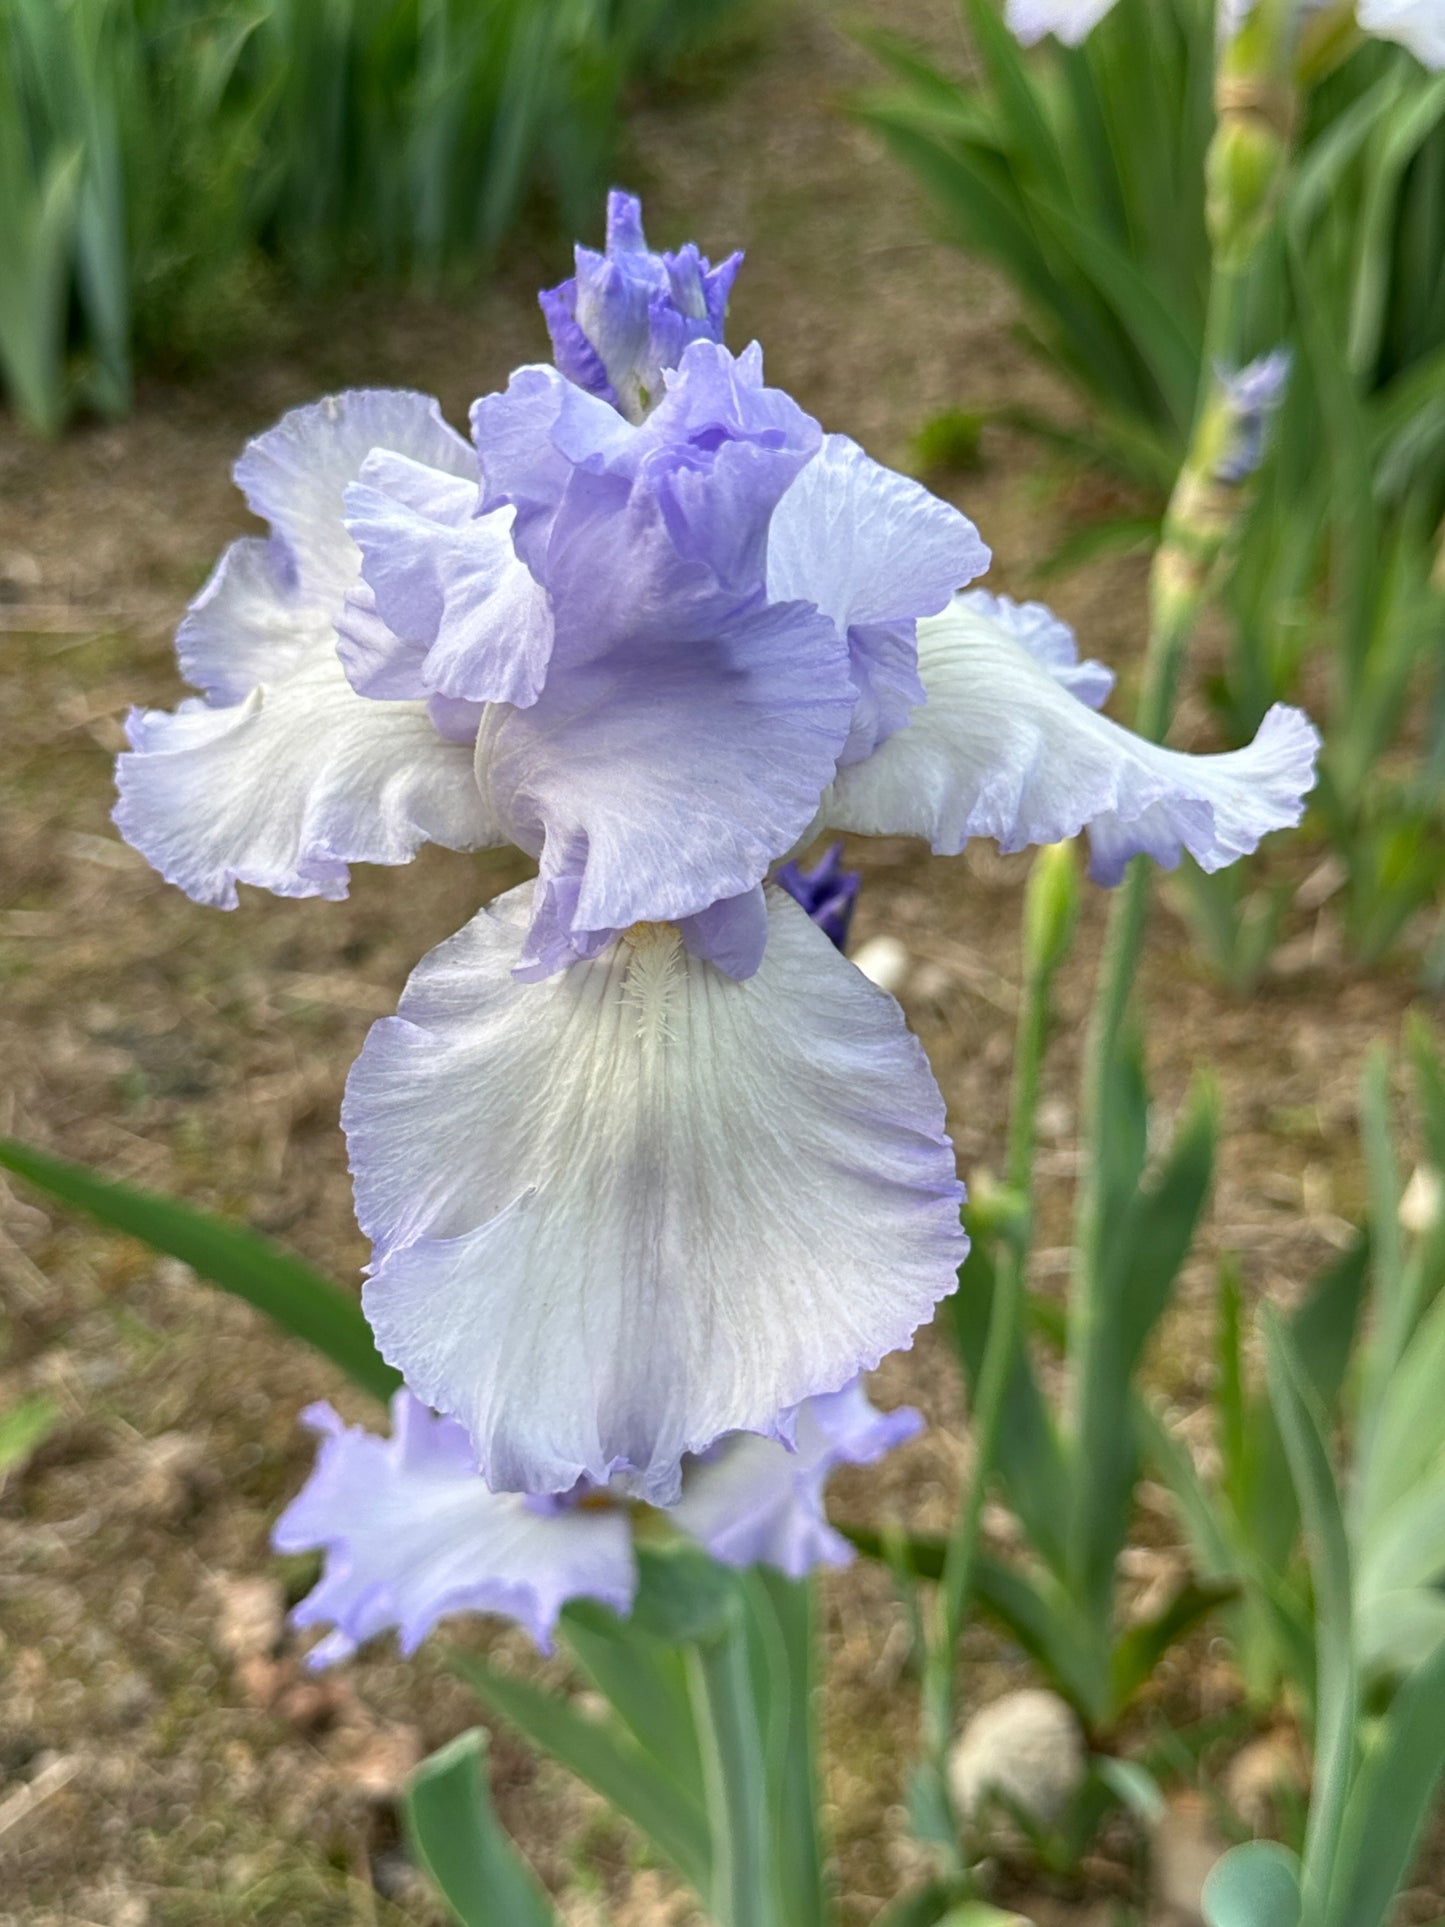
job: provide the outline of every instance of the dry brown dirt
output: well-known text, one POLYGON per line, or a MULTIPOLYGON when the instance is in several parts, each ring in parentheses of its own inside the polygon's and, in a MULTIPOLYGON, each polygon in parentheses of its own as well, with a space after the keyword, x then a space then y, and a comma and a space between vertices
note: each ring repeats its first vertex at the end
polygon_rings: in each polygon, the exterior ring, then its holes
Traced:
MULTIPOLYGON (((5 741, 0 873, 0 1129, 265 1228, 349 1283, 366 1255, 353 1221, 336 1111, 348 1063, 423 953, 526 871, 520 859, 428 851, 409 869, 360 871, 346 904, 274 901, 250 890, 230 915, 194 907, 123 846, 108 821, 124 709, 178 698, 170 632, 222 545, 250 525, 227 471, 242 442, 286 407, 345 384, 402 383, 438 393, 451 416, 547 347, 532 291, 566 271, 560 251, 534 243, 473 299, 440 305, 360 292, 309 317, 284 350, 246 356, 194 386, 146 386, 133 419, 40 447, 0 422, 0 725, 5 741)), ((477 1717, 435 1646, 405 1666, 385 1643, 319 1691, 273 1650, 267 1530, 309 1461, 296 1411, 323 1394, 361 1415, 329 1369, 176 1266, 91 1229, 16 1185, 3 1199, 0 1409, 41 1388, 60 1404, 60 1428, 0 1495, 0 1921, 121 1927, 440 1920, 399 1856, 388 1796, 411 1759, 477 1717)), ((873 70, 845 31, 860 13, 805 0, 762 12, 753 46, 636 115, 629 168, 657 241, 748 247, 730 337, 765 341, 770 377, 882 459, 906 465, 913 430, 945 406, 1069 402, 1015 343, 1012 299, 993 277, 930 238, 910 181, 838 109, 873 70)), ((1395 1039, 1413 993, 1408 967, 1360 971, 1343 958, 1328 908, 1292 912, 1286 971, 1240 1002, 1201 972, 1167 903, 1156 914, 1147 974, 1151 1071, 1166 1111, 1205 1066, 1223 1090, 1224 1149, 1212 1220, 1151 1368, 1161 1390, 1195 1413, 1210 1381, 1210 1286, 1218 1250, 1239 1251, 1252 1292, 1288 1299, 1337 1246, 1360 1197, 1354 1098, 1366 1046, 1395 1039)), ((981 849, 945 863, 901 843, 852 850, 867 877, 855 940, 889 931, 912 957, 901 999, 943 1082, 965 1177, 1001 1166, 1023 864, 981 849)), ((882 1573, 860 1565, 826 1580, 828 1800, 845 1922, 865 1923, 921 1869, 900 1802, 914 1715, 903 1619, 882 1573)), ((575 1926, 693 1918, 598 1804, 500 1730, 492 1758, 500 1810, 575 1926)), ((943 1335, 927 1333, 879 1374, 880 1397, 921 1404, 930 1429, 881 1469, 837 1481, 838 1517, 943 1525, 970 1454, 960 1387, 943 1335)), ((1028 593, 1035 561, 1105 496, 1015 435, 988 429, 979 472, 946 485, 995 547, 995 586, 1028 593)), ((1065 1265, 1079 1049, 1103 910, 1091 897, 1065 981, 1043 1105, 1041 1289, 1057 1288, 1065 1265)), ((1128 671, 1142 644, 1144 563, 1101 561, 1049 588, 1091 652, 1128 671)), ((976 1700, 1025 1675, 1018 1657, 978 1630, 965 1642, 964 1694, 976 1700)), ((1176 1715, 1202 1714, 1230 1695, 1213 1646, 1167 1683, 1176 1715)), ((876 8, 960 64, 966 53, 948 0, 876 8)), ((1101 1862, 1092 1887, 1037 1900, 1041 1919, 1095 1920, 1119 1873, 1101 1862)), ((532 1665, 520 1636, 476 1622, 461 1633, 507 1665, 532 1665)), ((1268 854, 1270 874, 1300 880, 1321 861, 1307 834, 1268 854)), ((1187 699, 1173 740, 1208 746, 1207 712, 1187 699)))

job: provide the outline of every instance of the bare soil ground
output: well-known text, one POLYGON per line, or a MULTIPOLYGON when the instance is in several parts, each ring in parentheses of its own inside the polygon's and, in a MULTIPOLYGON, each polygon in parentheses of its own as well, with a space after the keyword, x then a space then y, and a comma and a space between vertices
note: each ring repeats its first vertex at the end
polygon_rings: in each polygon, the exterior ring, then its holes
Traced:
MULTIPOLYGON (((533 297, 566 263, 540 247, 464 304, 357 295, 316 314, 283 351, 250 355, 194 387, 148 387, 133 420, 39 447, 0 423, 0 718, 6 744, 0 870, 0 1128, 273 1231, 344 1281, 362 1264, 336 1117, 343 1078, 370 1021, 389 1010, 418 958, 526 870, 520 859, 427 852, 409 869, 361 872, 345 905, 246 898, 229 916, 192 906, 119 843, 107 817, 125 707, 179 697, 169 635, 222 545, 249 525, 227 471, 242 442, 286 407, 343 384, 402 383, 438 393, 451 416, 547 346, 533 297)), ((16 1186, 1 1220, 0 1410, 42 1387, 61 1404, 63 1424, 0 1498, 0 1922, 121 1927, 440 1920, 397 1850, 389 1797, 413 1758, 476 1719, 437 1643, 405 1666, 386 1644, 321 1687, 300 1680, 292 1646, 275 1647, 268 1527, 310 1458, 295 1413, 318 1395, 361 1410, 324 1366, 186 1273, 41 1204, 16 1186)), ((906 465, 911 432, 945 406, 1069 402, 1012 338, 1012 300, 991 276, 929 238, 912 184, 837 108, 872 71, 827 0, 762 14, 756 46, 636 117, 630 170, 657 240, 749 249, 730 333, 765 340, 771 378, 883 459, 906 465)), ((1282 968, 1248 1001, 1233 1000, 1200 971, 1167 904, 1156 916, 1146 984, 1152 1076, 1166 1106, 1207 1066, 1222 1087, 1225 1149, 1209 1232, 1151 1367, 1160 1390, 1196 1414, 1209 1381, 1211 1280, 1218 1251, 1238 1251, 1252 1292, 1289 1300, 1345 1236, 1361 1190, 1353 1123, 1359 1068, 1372 1040, 1394 1041, 1414 991, 1408 967, 1361 972, 1342 957, 1328 907, 1294 910, 1282 968)), ((964 1176, 1001 1166, 1023 865, 980 849, 953 863, 880 842, 853 851, 867 876, 855 941, 887 930, 911 955, 901 998, 944 1084, 964 1176)), ((865 1923, 921 1869, 900 1805, 914 1712, 903 1621, 882 1573, 860 1565, 826 1580, 828 1793, 845 1921, 865 1923)), ((499 1730, 492 1755, 500 1809, 573 1924, 683 1922, 694 1916, 601 1807, 499 1730)), ((879 1396, 921 1404, 930 1430, 878 1471, 837 1481, 838 1516, 942 1527, 969 1459, 962 1394, 943 1335, 927 1333, 879 1374, 879 1396)), ((1104 499, 1104 484, 1064 473, 1016 435, 987 431, 983 467, 952 490, 995 548, 995 586, 1026 594, 1034 561, 1104 499)), ((1044 1290, 1065 1267, 1079 1044, 1103 914, 1096 896, 1084 915, 1043 1105, 1044 1290)), ((1128 671, 1142 643, 1144 564, 1112 559, 1050 587, 1094 655, 1128 671)), ((1234 1690, 1216 1647, 1202 1642, 1162 1686, 1176 1717, 1219 1710, 1234 1690)), ((1096 1921, 1125 1876, 1106 1858, 1083 1885, 1031 1900, 1041 1920, 1096 1921)), ((966 1644, 964 1686, 974 1702, 1025 1676, 1021 1659, 980 1630, 966 1644)), ((965 59, 949 0, 898 0, 874 15, 965 59)), ((521 1637, 476 1621, 459 1634, 509 1665, 534 1666, 521 1637)), ((1323 855, 1303 834, 1268 855, 1272 875, 1304 879, 1323 855)), ((1168 1569, 1170 1528, 1156 1521, 1138 1555, 1140 1585, 1168 1569)), ((1205 708, 1187 699, 1173 740, 1209 747, 1205 708)), ((1408 1917, 1431 1918, 1445 1903, 1422 1889, 1408 1917)))

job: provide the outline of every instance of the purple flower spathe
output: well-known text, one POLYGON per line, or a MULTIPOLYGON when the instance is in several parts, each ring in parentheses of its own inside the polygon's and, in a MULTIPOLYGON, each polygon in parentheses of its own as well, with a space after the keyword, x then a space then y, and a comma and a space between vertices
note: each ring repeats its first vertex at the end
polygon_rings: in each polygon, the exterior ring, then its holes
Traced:
MULTIPOLYGON (((566 1494, 540 1498, 491 1491, 479 1475, 468 1435, 454 1420, 436 1416, 404 1388, 393 1397, 391 1437, 345 1424, 327 1403, 309 1407, 302 1419, 321 1441, 313 1471, 273 1529, 273 1544, 283 1553, 320 1549, 325 1555, 321 1579, 292 1614, 295 1624, 330 1628, 308 1657, 314 1667, 337 1662, 383 1631, 396 1629, 404 1653, 411 1653, 442 1618, 460 1612, 491 1612, 519 1623, 543 1652, 550 1651, 559 1615, 569 1600, 591 1598, 626 1616, 638 1585, 627 1496, 584 1482, 566 1494)), ((797 1580, 820 1564, 843 1565, 853 1549, 828 1523, 823 1503, 827 1479, 837 1465, 871 1463, 921 1429, 922 1418, 908 1407, 881 1413, 857 1382, 838 1393, 809 1401, 792 1417, 796 1447, 754 1435, 733 1435, 684 1467, 681 1501, 664 1516, 727 1565, 770 1564, 797 1580)))
POLYGON ((675 253, 650 251, 642 229, 640 201, 617 189, 608 196, 605 253, 577 246, 575 275, 539 297, 552 339, 556 366, 568 380, 619 410, 630 421, 639 422, 662 397, 664 372, 678 365, 687 346, 698 339, 721 343, 729 292, 743 257, 736 252, 714 269, 691 242, 675 253))

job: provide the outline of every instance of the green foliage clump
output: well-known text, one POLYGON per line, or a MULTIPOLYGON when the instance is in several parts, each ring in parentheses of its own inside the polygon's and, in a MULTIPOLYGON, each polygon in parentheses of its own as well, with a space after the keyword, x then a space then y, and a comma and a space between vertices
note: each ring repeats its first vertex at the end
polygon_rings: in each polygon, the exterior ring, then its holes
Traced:
POLYGON ((53 434, 76 407, 125 414, 136 365, 175 367, 216 355, 262 327, 282 285, 314 289, 358 271, 387 273, 427 286, 488 261, 528 211, 539 210, 576 232, 593 223, 633 83, 665 70, 723 18, 729 0, 221 0, 0 0, 0 383, 23 420, 53 434))

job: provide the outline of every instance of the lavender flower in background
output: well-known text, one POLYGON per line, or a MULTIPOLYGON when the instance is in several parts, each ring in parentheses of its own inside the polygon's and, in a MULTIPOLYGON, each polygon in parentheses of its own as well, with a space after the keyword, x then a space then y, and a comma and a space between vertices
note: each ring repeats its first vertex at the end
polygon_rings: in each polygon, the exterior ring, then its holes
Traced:
POLYGON ((1445 0, 1358 0, 1356 11, 1357 24, 1363 32, 1393 41, 1405 47, 1427 68, 1433 71, 1445 70, 1445 0))
POLYGON ((312 1665, 332 1664, 386 1629, 397 1629, 403 1653, 412 1653, 442 1616, 459 1611, 494 1612, 516 1620, 545 1651, 564 1603, 587 1596, 625 1613, 635 1590, 635 1571, 627 1522, 620 1514, 561 1507, 557 1500, 491 1493, 476 1473, 475 1458, 464 1430, 400 1389, 393 1397, 391 1437, 345 1425, 328 1403, 307 1407, 302 1419, 321 1440, 314 1470, 273 1528, 273 1544, 281 1552, 325 1550, 323 1577, 292 1614, 298 1626, 323 1625, 333 1629, 309 1654, 312 1665))
POLYGON ((1214 478, 1225 485, 1237 486, 1258 470, 1265 456, 1272 419, 1283 402, 1292 366, 1290 350, 1280 347, 1234 371, 1218 364, 1214 371, 1225 413, 1225 445, 1214 466, 1214 478))
POLYGON ((677 1528, 698 1541, 714 1558, 731 1565, 769 1564, 796 1581, 820 1564, 841 1566, 853 1559, 852 1545, 828 1524, 824 1509, 824 1492, 831 1473, 841 1464, 872 1464, 923 1430, 922 1415, 907 1406, 885 1413, 872 1406, 859 1380, 839 1392, 806 1400, 795 1417, 793 1450, 762 1436, 735 1434, 684 1469, 681 1499, 668 1515, 677 1528))
MULTIPOLYGON (((1429 70, 1445 68, 1445 0, 1357 0, 1354 19, 1361 32, 1403 45, 1429 70)), ((1032 45, 1051 32, 1064 44, 1077 47, 1114 6, 1117 0, 1007 0, 1006 22, 1021 44, 1032 45)), ((1254 0, 1219 0, 1218 31, 1226 40, 1237 33, 1253 10, 1254 0)), ((1299 15, 1325 12, 1335 0, 1298 0, 1299 15)))
POLYGON ((805 869, 796 862, 789 862, 778 869, 774 881, 797 901, 840 951, 845 950, 861 882, 860 874, 842 868, 842 842, 834 842, 811 869, 805 869))
MULTIPOLYGON (((492 1492, 479 1475, 467 1433, 402 1390, 393 1397, 391 1437, 346 1425, 327 1403, 308 1407, 302 1419, 321 1440, 314 1469, 272 1531, 280 1552, 324 1551, 323 1577, 292 1613, 295 1625, 331 1628, 307 1657, 313 1667, 334 1663, 386 1630, 396 1629, 404 1655, 412 1653, 442 1618, 460 1612, 490 1612, 515 1621, 547 1653, 563 1606, 572 1599, 594 1599, 626 1617, 637 1587, 630 1507, 625 1496, 584 1482, 567 1494, 544 1497, 492 1492)), ((767 1563, 798 1580, 820 1564, 844 1565, 853 1549, 825 1520, 824 1493, 829 1474, 840 1464, 867 1464, 917 1433, 923 1420, 909 1408, 880 1413, 857 1382, 838 1394, 809 1401, 795 1416, 796 1450, 760 1437, 728 1437, 685 1466, 681 1501, 666 1515, 676 1529, 728 1565, 767 1563)))
POLYGON ((1067 46, 1078 46, 1115 4, 1117 0, 1007 0, 1005 23, 1023 45, 1031 46, 1051 33, 1067 46))
POLYGON ((675 253, 657 253, 647 249, 638 198, 614 189, 608 196, 605 253, 577 246, 575 275, 539 297, 551 337, 556 366, 568 380, 618 409, 630 422, 639 422, 662 397, 664 372, 678 365, 688 344, 699 339, 721 344, 729 291, 744 257, 737 251, 715 269, 691 242, 675 253))

